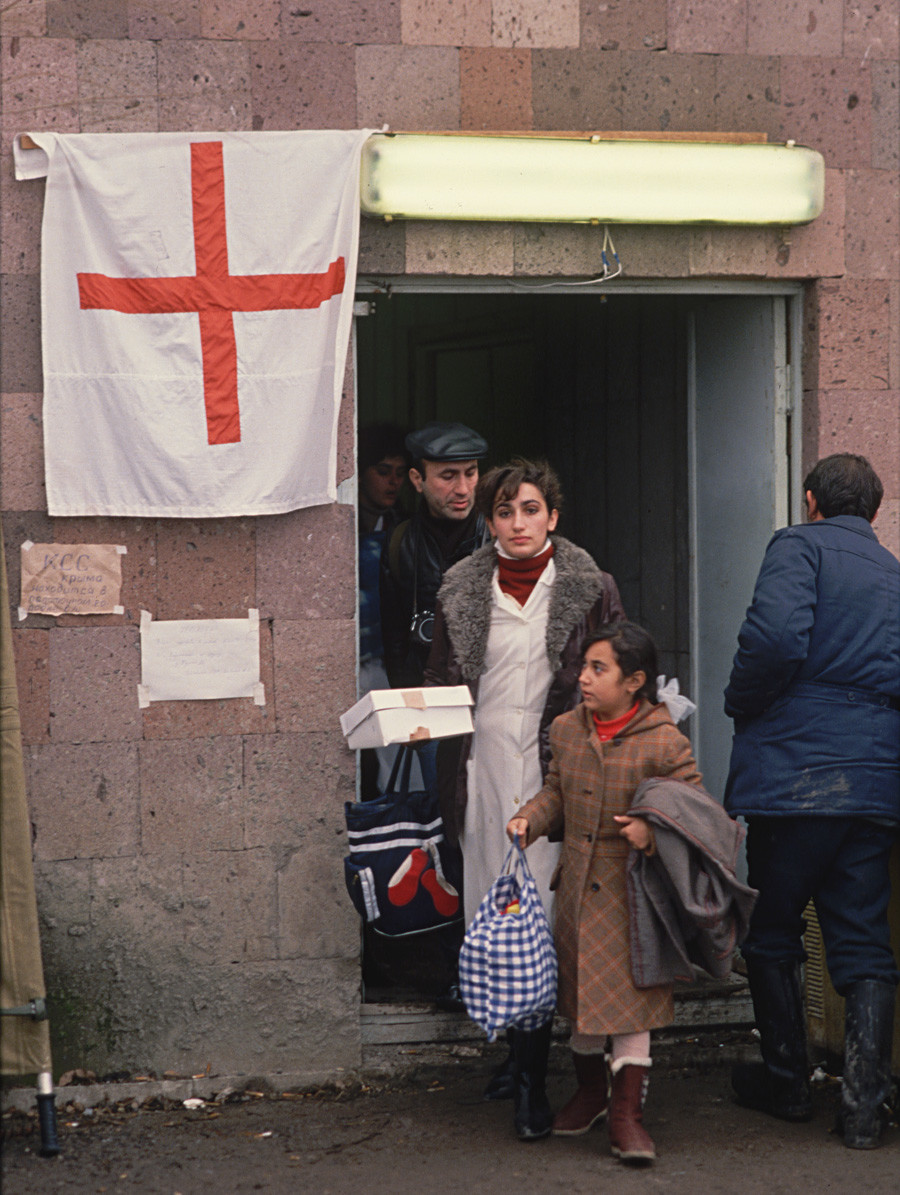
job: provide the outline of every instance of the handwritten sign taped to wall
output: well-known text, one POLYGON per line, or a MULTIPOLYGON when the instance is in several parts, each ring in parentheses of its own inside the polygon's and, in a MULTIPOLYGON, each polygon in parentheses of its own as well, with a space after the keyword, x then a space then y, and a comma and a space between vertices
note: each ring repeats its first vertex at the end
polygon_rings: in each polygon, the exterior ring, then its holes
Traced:
POLYGON ((120 601, 122 576, 121 558, 127 551, 122 545, 34 543, 27 539, 21 546, 21 594, 19 610, 20 621, 30 614, 89 614, 125 613, 120 601))
POLYGON ((147 611, 141 611, 141 683, 138 687, 139 704, 143 709, 153 701, 252 698, 257 705, 265 705, 264 687, 260 680, 259 611, 251 608, 246 619, 174 620, 155 622, 147 611))

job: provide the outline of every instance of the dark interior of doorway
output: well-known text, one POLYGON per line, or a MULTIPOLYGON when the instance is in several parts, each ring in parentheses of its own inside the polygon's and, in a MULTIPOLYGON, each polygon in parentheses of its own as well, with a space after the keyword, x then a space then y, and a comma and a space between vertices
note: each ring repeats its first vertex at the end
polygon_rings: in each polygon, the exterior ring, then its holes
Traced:
MULTIPOLYGON (((600 566, 615 576, 628 615, 652 631, 660 650, 660 670, 685 682, 689 675, 689 550, 687 428, 687 297, 658 295, 455 292, 368 294, 371 314, 357 321, 358 425, 389 420, 408 430, 433 419, 457 420, 471 425, 487 438, 491 450, 483 468, 519 455, 548 458, 561 477, 565 500, 558 531, 590 552, 600 566)), ((447 950, 424 934, 413 943, 370 943, 363 953, 366 1000, 407 999, 413 990, 430 995, 444 987, 447 950)))

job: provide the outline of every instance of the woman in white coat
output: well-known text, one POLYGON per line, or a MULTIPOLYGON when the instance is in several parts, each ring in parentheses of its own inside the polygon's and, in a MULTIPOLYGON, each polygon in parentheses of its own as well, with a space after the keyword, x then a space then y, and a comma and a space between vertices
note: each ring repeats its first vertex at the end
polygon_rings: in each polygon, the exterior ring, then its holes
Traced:
MULTIPOLYGON (((438 749, 438 769, 445 833, 462 845, 466 920, 470 921, 501 867, 507 850, 506 823, 541 788, 549 761, 549 727, 554 718, 577 704, 582 639, 602 624, 625 616, 615 582, 584 551, 554 533, 562 500, 558 478, 547 463, 516 459, 485 474, 476 491, 476 506, 485 515, 494 541, 447 571, 439 594, 433 642, 425 677, 428 684, 468 684, 475 698, 474 735, 461 741, 449 741, 438 749)), ((548 1135, 551 1120, 543 1085, 551 1027, 510 1036, 511 1056, 490 1082, 485 1098, 516 1098, 516 1130, 524 1140, 548 1135)), ((552 919, 553 905, 549 885, 559 854, 559 844, 541 840, 528 854, 548 916, 552 919)))

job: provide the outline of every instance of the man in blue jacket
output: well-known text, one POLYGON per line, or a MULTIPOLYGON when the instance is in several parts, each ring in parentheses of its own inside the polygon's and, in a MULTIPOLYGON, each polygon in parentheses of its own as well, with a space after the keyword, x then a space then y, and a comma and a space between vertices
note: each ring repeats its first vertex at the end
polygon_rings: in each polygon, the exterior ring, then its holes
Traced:
POLYGON ((884 494, 881 483, 865 457, 838 453, 819 462, 803 482, 809 523, 779 530, 769 543, 743 628, 725 696, 726 713, 734 719, 734 738, 725 802, 728 812, 748 820, 749 883, 760 892, 743 948, 761 1042, 762 1062, 735 1068, 731 1079, 739 1102, 788 1120, 806 1120, 812 1115, 800 974, 804 908, 812 898, 821 927, 831 981, 846 1001, 844 1072, 839 1127, 851 1148, 874 1148, 880 1140, 891 1083, 891 1053, 895 992, 900 977, 891 948, 887 914, 890 892, 889 857, 900 821, 900 562, 878 542, 871 525, 884 494))

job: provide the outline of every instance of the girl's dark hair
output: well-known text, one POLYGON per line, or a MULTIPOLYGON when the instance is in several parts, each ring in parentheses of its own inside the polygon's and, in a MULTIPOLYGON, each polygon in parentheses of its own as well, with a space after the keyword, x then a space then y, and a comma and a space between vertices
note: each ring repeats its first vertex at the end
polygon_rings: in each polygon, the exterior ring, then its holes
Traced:
POLYGON ((635 695, 636 699, 645 699, 654 704, 658 704, 657 691, 657 650, 653 638, 645 629, 630 621, 622 620, 617 622, 604 624, 585 638, 581 646, 582 658, 591 646, 599 642, 608 641, 625 679, 643 670, 647 679, 635 695))
POLYGON ((507 464, 495 467, 479 479, 475 494, 475 503, 478 510, 486 519, 491 519, 497 502, 513 500, 523 484, 531 484, 539 490, 546 503, 548 512, 559 511, 562 505, 562 493, 558 476, 550 465, 544 460, 533 461, 516 456, 507 464))

